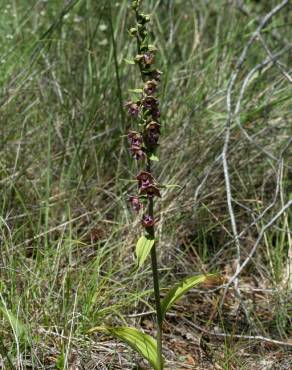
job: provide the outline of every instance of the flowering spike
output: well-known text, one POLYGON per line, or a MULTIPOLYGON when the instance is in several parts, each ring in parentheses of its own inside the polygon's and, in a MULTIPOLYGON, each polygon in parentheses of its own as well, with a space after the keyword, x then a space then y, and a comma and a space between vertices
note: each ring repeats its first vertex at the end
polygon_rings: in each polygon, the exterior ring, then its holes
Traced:
POLYGON ((141 89, 136 89, 141 95, 140 100, 136 101, 129 101, 126 105, 129 115, 137 120, 141 130, 136 131, 136 128, 128 132, 127 136, 130 144, 130 150, 133 157, 137 160, 145 159, 146 167, 137 174, 136 178, 138 185, 138 195, 133 195, 128 198, 135 212, 140 212, 142 205, 139 198, 144 198, 147 202, 147 210, 142 217, 141 223, 144 228, 146 234, 142 239, 149 240, 153 243, 148 251, 149 254, 151 248, 151 258, 154 283, 155 297, 157 317, 157 369, 163 369, 162 348, 162 343, 161 339, 162 331, 162 319, 159 286, 158 272, 156 258, 155 226, 158 220, 154 217, 154 197, 161 198, 160 189, 152 174, 152 166, 153 156, 157 148, 160 134, 160 117, 159 102, 155 95, 158 91, 158 87, 161 77, 161 72, 153 67, 155 60, 156 47, 148 43, 149 37, 149 33, 146 26, 150 20, 150 16, 139 11, 140 0, 132 0, 132 5, 136 18, 136 23, 135 27, 130 29, 130 35, 137 38, 137 53, 133 63, 139 66, 142 82, 141 89))

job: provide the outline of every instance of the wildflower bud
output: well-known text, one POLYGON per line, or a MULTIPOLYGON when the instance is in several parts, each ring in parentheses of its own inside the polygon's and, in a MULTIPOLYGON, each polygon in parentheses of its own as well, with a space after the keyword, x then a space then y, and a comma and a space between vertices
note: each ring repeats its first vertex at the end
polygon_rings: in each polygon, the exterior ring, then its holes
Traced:
POLYGON ((148 215, 145 215, 142 220, 142 225, 146 228, 152 227, 154 226, 156 221, 155 221, 153 217, 148 215))
MULTIPOLYGON (((148 35, 148 34, 147 30, 143 28, 139 33, 141 38, 143 39, 141 40, 145 40, 148 35)), ((141 50, 143 50, 147 51, 148 49, 147 45, 145 46, 141 45, 141 50)))
POLYGON ((134 37, 136 36, 138 31, 137 28, 131 28, 129 31, 130 35, 134 37))
POLYGON ((158 83, 156 82, 158 81, 152 80, 151 81, 147 81, 144 87, 144 91, 147 96, 151 95, 156 92, 158 83))
POLYGON ((129 115, 135 118, 137 118, 139 114, 140 110, 140 104, 142 104, 138 101, 139 102, 133 102, 131 101, 125 104, 125 105, 128 111, 129 115))
POLYGON ((132 6, 131 4, 133 10, 137 10, 139 4, 139 0, 133 0, 132 2, 132 6))
POLYGON ((129 196, 129 201, 134 211, 138 213, 141 209, 143 206, 142 204, 137 196, 129 196))
POLYGON ((150 21, 151 17, 149 14, 147 14, 141 13, 140 15, 139 13, 138 19, 138 23, 142 24, 143 25, 150 21))

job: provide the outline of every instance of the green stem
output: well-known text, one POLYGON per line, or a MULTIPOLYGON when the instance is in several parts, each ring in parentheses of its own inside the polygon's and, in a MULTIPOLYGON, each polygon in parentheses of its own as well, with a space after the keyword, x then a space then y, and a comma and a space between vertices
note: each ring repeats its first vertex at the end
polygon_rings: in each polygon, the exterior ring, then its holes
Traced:
MULTIPOLYGON (((162 314, 160 297, 159 276, 157 260, 156 242, 151 249, 151 261, 153 281, 154 288, 155 302, 156 309, 157 331, 157 359, 160 366, 163 370, 162 347, 162 325, 163 321, 162 314)), ((153 198, 150 198, 148 202, 148 214, 154 219, 154 203, 153 198)), ((151 239, 155 239, 155 230, 153 226, 147 230, 149 235, 151 239)), ((147 172, 151 173, 151 163, 148 158, 147 168, 147 172)))
POLYGON ((157 262, 156 248, 155 244, 154 244, 151 251, 151 257, 152 269, 153 279, 154 289, 155 299, 156 309, 157 331, 157 358, 158 362, 160 365, 161 369, 163 369, 162 348, 162 321, 163 323, 161 308, 160 295, 159 282, 159 278, 157 262))

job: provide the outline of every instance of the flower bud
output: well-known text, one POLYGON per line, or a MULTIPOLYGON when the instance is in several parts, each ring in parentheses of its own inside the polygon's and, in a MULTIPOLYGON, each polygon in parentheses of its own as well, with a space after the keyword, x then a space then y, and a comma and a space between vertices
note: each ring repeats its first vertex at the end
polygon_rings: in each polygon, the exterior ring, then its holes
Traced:
POLYGON ((140 13, 138 17, 138 23, 143 24, 141 25, 145 25, 146 23, 150 21, 151 17, 151 15, 142 13, 140 13))
POLYGON ((131 6, 134 11, 137 10, 139 4, 139 0, 133 0, 131 6))
POLYGON ((129 196, 129 201, 134 211, 138 213, 141 209, 143 206, 139 199, 139 197, 135 196, 129 196))
POLYGON ((134 37, 137 36, 138 31, 137 28, 131 28, 129 31, 130 35, 134 37))

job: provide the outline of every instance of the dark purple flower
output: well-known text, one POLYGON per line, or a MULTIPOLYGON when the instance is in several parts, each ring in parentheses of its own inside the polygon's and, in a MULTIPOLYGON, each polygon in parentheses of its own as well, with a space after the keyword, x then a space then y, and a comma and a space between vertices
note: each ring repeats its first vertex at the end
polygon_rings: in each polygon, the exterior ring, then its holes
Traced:
POLYGON ((139 160, 145 159, 146 158, 146 154, 145 153, 140 146, 133 146, 135 145, 131 146, 130 150, 134 159, 139 160))
POLYGON ((151 52, 145 52, 143 55, 143 61, 145 65, 149 65, 153 64, 154 60, 154 54, 151 52))
POLYGON ((132 147, 133 146, 141 146, 143 142, 143 141, 142 137, 140 133, 135 131, 129 131, 128 136, 129 141, 132 147))
POLYGON ((142 221, 142 225, 146 228, 152 227, 154 226, 156 221, 155 221, 153 217, 148 215, 144 215, 142 221))
POLYGON ((141 209, 143 206, 138 197, 136 196, 129 196, 129 201, 131 205, 134 210, 134 211, 138 213, 141 209))
POLYGON ((144 134, 144 139, 148 147, 152 148, 157 146, 160 134, 160 129, 161 125, 158 122, 152 121, 149 123, 148 123, 145 129, 144 134))
POLYGON ((158 108, 159 103, 157 99, 152 96, 147 96, 142 100, 142 104, 145 111, 150 113, 151 114, 153 119, 156 120, 160 117, 160 112, 158 108))
POLYGON ((162 80, 161 79, 162 72, 158 70, 154 70, 152 71, 151 72, 151 76, 154 80, 158 81, 162 80))
POLYGON ((144 93, 149 96, 150 95, 151 95, 156 92, 158 83, 156 82, 158 81, 152 80, 151 81, 147 81, 144 87, 144 93))
POLYGON ((152 114, 152 118, 155 119, 159 119, 161 115, 160 110, 158 109, 152 109, 151 114, 152 114))
POLYGON ((138 185, 139 189, 141 189, 153 184, 154 183, 154 179, 151 173, 145 171, 141 171, 136 177, 136 178, 138 181, 138 185))
POLYGON ((159 109, 158 108, 158 100, 155 98, 151 96, 148 96, 144 98, 142 102, 144 108, 151 111, 159 109))
POLYGON ((125 105, 127 109, 130 116, 137 118, 139 114, 140 110, 140 105, 141 105, 140 101, 136 102, 133 102, 131 101, 125 104, 125 105))
POLYGON ((155 196, 161 197, 160 191, 159 188, 152 184, 145 187, 141 187, 140 190, 140 194, 143 195, 147 194, 148 198, 153 198, 155 196))

